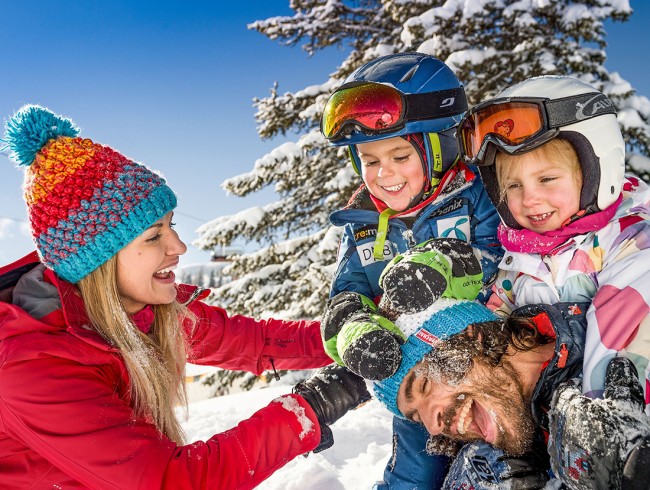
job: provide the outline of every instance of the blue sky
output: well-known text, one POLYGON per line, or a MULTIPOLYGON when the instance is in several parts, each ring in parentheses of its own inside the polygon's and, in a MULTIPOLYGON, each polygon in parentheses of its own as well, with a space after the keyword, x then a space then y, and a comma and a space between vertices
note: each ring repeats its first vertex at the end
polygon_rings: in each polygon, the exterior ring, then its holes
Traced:
MULTIPOLYGON (((230 214, 273 199, 271 191, 245 199, 225 195, 219 184, 225 179, 250 170, 256 160, 280 142, 260 141, 256 133, 252 98, 266 96, 276 79, 281 93, 324 82, 345 54, 334 48, 310 58, 300 48, 287 48, 246 27, 247 23, 274 16, 291 14, 288 0, 231 1, 185 0, 130 1, 124 0, 16 0, 3 2, 0 18, 1 71, 0 76, 0 119, 4 120, 25 103, 38 103, 72 118, 82 130, 81 135, 110 146, 132 158, 163 172, 180 199, 176 220, 181 237, 189 243, 196 237, 194 231, 203 221, 230 214)), ((650 67, 648 61, 650 3, 643 0, 630 1, 635 12, 628 23, 608 24, 608 70, 620 72, 641 94, 650 97, 650 67)), ((21 193, 22 173, 6 158, 0 155, 0 224, 0 265, 15 260, 32 249, 29 238, 20 234, 18 224, 26 222, 21 193)), ((183 264, 208 258, 208 254, 190 248, 183 264)))

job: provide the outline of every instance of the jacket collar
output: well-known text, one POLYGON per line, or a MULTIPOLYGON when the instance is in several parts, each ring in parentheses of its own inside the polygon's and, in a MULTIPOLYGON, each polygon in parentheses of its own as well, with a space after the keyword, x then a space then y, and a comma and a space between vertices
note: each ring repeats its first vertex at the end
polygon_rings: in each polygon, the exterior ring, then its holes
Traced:
MULTIPOLYGON (((69 327, 77 331, 89 331, 96 332, 90 328, 90 322, 87 315, 84 303, 76 286, 60 278, 51 269, 46 269, 43 278, 57 287, 62 303, 62 312, 66 322, 69 327)), ((200 288, 196 286, 181 284, 177 286, 177 300, 182 304, 187 305, 196 300, 206 298, 209 294, 209 290, 200 288)), ((148 305, 131 317, 132 321, 139 330, 146 334, 150 332, 154 319, 154 312, 151 305, 148 305)))
POLYGON ((548 425, 547 413, 554 392, 560 384, 582 374, 582 370, 587 323, 586 318, 586 313, 589 306, 588 302, 575 302, 571 303, 557 303, 553 305, 529 305, 516 309, 510 315, 533 319, 541 333, 547 336, 555 337, 555 349, 553 357, 547 362, 541 373, 532 395, 531 406, 533 417, 537 424, 547 431, 548 425), (539 316, 543 317, 541 322, 539 316))
MULTIPOLYGON (((100 335, 91 327, 83 301, 76 286, 60 278, 51 270, 46 268, 43 273, 43 280, 56 287, 57 292, 60 299, 61 307, 52 311, 39 319, 42 323, 59 328, 66 326, 71 333, 99 346, 106 347, 106 343, 100 335)), ((33 252, 13 263, 0 268, 0 283, 7 283, 6 287, 11 288, 24 273, 34 268, 40 262, 36 252, 33 252)), ((177 299, 186 306, 197 300, 203 299, 209 295, 210 291, 192 285, 178 284, 177 289, 177 299)), ((135 325, 146 334, 150 331, 154 317, 153 308, 149 305, 132 317, 135 325)))

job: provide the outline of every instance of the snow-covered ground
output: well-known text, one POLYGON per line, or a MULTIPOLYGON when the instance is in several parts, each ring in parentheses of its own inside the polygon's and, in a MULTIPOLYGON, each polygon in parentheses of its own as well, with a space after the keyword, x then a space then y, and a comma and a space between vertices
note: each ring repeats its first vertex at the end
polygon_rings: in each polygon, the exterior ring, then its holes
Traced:
MULTIPOLYGON (((337 490, 370 489, 375 481, 381 479, 383 470, 391 452, 392 415, 374 399, 363 406, 349 413, 332 426, 335 442, 332 448, 317 454, 310 453, 307 457, 298 457, 279 470, 257 488, 269 490, 337 490)), ((188 418, 183 424, 189 442, 207 439, 216 433, 230 429, 278 396, 290 393, 292 384, 285 384, 284 379, 275 385, 234 394, 190 403, 188 418)))

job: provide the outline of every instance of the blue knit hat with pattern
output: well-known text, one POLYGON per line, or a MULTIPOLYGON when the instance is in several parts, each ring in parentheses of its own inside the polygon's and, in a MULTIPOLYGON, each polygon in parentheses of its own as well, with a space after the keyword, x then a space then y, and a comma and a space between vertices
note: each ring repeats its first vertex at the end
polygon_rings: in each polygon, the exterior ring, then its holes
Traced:
POLYGON ((497 316, 485 306, 475 301, 448 299, 444 298, 439 300, 425 311, 411 315, 402 315, 395 322, 407 337, 407 341, 401 346, 402 354, 402 360, 399 368, 391 377, 373 383, 375 395, 391 412, 401 418, 405 418, 397 406, 397 396, 400 385, 407 374, 428 353, 433 350, 438 343, 466 329, 471 324, 497 320, 497 316))
POLYGON ((177 199, 162 177, 145 166, 133 161, 110 148, 78 136, 79 130, 72 121, 40 106, 29 105, 22 108, 7 122, 4 140, 13 160, 20 166, 26 167, 23 188, 33 239, 43 264, 71 283, 76 283, 106 262, 153 224, 176 207, 177 199))

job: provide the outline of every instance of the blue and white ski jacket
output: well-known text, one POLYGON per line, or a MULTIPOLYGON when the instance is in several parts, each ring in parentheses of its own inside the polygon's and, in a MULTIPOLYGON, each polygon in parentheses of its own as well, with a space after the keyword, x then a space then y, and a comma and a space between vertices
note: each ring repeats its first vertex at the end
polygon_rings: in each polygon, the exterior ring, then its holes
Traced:
MULTIPOLYGON (((333 280, 330 297, 344 291, 354 291, 375 300, 384 293, 378 284, 381 273, 392 258, 431 238, 455 238, 465 240, 480 253, 484 284, 489 286, 494 278, 503 252, 497 238, 497 228, 500 222, 499 216, 489 198, 478 173, 462 163, 458 163, 446 173, 435 192, 423 202, 412 208, 389 217, 383 249, 383 258, 378 261, 373 252, 379 226, 380 211, 372 200, 366 187, 362 185, 344 209, 335 212, 329 217, 333 225, 344 227, 339 249, 336 272, 333 280)), ((481 300, 486 301, 488 288, 484 288, 481 300)))

